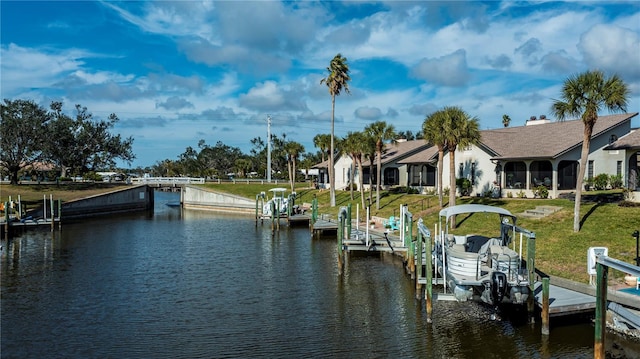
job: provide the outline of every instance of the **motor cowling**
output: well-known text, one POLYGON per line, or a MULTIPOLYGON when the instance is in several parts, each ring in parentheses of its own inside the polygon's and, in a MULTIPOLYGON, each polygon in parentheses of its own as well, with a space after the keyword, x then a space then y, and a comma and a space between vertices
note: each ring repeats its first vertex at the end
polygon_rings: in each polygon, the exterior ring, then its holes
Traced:
POLYGON ((491 297, 494 304, 501 303, 507 291, 507 278, 505 273, 499 272, 492 272, 491 278, 492 286, 491 293, 491 297))

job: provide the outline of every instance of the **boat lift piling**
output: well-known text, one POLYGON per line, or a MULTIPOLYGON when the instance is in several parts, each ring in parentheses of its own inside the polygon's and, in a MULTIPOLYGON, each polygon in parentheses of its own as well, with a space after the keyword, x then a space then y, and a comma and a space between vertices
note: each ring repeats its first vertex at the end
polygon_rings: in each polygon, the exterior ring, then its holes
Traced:
POLYGON ((347 230, 349 234, 347 238, 351 237, 350 236, 351 227, 349 223, 349 225, 345 226, 345 222, 350 223, 351 221, 350 214, 350 210, 345 207, 341 207, 338 216, 337 250, 338 256, 338 270, 341 275, 343 273, 344 263, 344 253, 343 242, 345 235, 345 230, 347 230))
POLYGON ((608 269, 612 268, 635 276, 640 277, 640 267, 632 265, 604 255, 596 255, 596 271, 597 275, 596 288, 595 328, 594 353, 594 359, 605 359, 605 341, 606 323, 607 301, 608 279, 608 269))
POLYGON ((420 280, 423 276, 423 274, 426 276, 425 289, 425 306, 427 317, 427 322, 432 323, 433 301, 433 292, 432 288, 433 284, 432 279, 432 258, 431 254, 432 250, 431 234, 428 228, 424 224, 422 218, 420 218, 417 223, 417 242, 416 257, 417 263, 416 286, 416 295, 417 299, 421 299, 422 287, 420 280), (424 244, 425 259, 424 268, 425 273, 424 274, 422 264, 423 242, 424 244))

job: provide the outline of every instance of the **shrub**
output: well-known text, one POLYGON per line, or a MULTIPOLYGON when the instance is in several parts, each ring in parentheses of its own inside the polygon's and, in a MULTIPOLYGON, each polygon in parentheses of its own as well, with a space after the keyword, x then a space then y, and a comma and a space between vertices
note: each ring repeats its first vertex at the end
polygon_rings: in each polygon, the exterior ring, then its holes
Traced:
POLYGON ((466 196, 470 193, 471 185, 471 181, 466 178, 460 178, 456 179, 456 185, 460 190, 462 196, 466 196))
POLYGON ((517 193, 517 197, 520 198, 527 198, 525 192, 522 190, 521 190, 517 193))
POLYGON ((513 198, 513 193, 511 192, 507 192, 507 198, 513 198))
POLYGON ((541 186, 536 187, 534 191, 534 196, 537 197, 545 199, 548 198, 549 194, 549 192, 547 188, 543 185, 539 185, 541 186))
POLYGON ((609 177, 606 173, 602 173, 600 174, 599 174, 593 178, 593 184, 596 190, 605 190, 609 182, 609 177))
POLYGON ((615 189, 620 188, 624 185, 623 184, 622 175, 611 175, 609 180, 610 182, 611 187, 615 189))
POLYGON ((594 178, 585 178, 583 181, 583 183, 585 191, 593 190, 594 178))

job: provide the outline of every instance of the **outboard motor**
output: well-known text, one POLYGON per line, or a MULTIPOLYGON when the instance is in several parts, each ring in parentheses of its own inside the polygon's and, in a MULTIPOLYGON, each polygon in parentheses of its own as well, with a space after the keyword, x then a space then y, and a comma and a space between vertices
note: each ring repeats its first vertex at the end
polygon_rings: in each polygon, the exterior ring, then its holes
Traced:
POLYGON ((501 303, 507 291, 507 278, 505 273, 494 271, 491 276, 492 286, 491 297, 494 304, 501 303))

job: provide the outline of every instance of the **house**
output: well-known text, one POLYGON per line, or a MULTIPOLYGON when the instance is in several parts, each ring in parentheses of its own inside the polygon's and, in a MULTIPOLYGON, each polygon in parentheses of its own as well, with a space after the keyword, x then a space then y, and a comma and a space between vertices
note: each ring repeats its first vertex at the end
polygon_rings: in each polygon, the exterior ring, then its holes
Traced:
MULTIPOLYGON (((554 198, 563 192, 575 191, 578 173, 578 166, 581 155, 584 125, 581 120, 554 122, 545 119, 530 121, 524 126, 481 131, 480 144, 458 149, 455 157, 456 167, 456 178, 466 177, 472 182, 472 195, 483 195, 497 187, 501 188, 503 197, 509 193, 515 196, 525 195, 530 198, 534 196, 536 187, 545 186, 549 191, 549 195, 554 198)), ((603 150, 630 132, 631 119, 639 113, 599 116, 594 127, 590 145, 586 177, 590 178, 600 173, 626 175, 629 161, 621 151, 603 150)), ((448 178, 449 166, 444 165, 444 178, 448 178)), ((445 153, 444 164, 448 163, 449 154, 445 153)))
MULTIPOLYGON (((403 161, 407 158, 422 153, 434 146, 421 139, 409 141, 401 139, 386 145, 381 158, 381 174, 382 178, 381 183, 382 187, 385 188, 396 186, 411 186, 412 182, 419 186, 420 180, 420 175, 415 169, 410 174, 409 170, 411 165, 403 161)), ((371 176, 371 183, 376 184, 377 164, 377 157, 373 162, 373 169, 374 173, 370 174, 371 164, 369 160, 363 160, 363 182, 367 188, 371 176)), ((426 181, 427 175, 425 168, 424 181, 426 181)), ((435 167, 429 166, 433 169, 435 167)))
MULTIPOLYGON (((496 192, 503 196, 523 196, 534 198, 537 188, 543 186, 548 189, 550 197, 555 198, 562 193, 575 192, 583 140, 584 124, 579 120, 553 122, 541 116, 540 120, 531 118, 524 126, 510 127, 481 131, 480 144, 457 149, 455 156, 455 178, 468 178, 471 184, 471 195, 480 196, 496 192)), ((599 117, 594 127, 589 150, 586 178, 592 178, 601 173, 622 176, 625 184, 638 177, 640 140, 640 131, 631 131, 631 119, 639 113, 627 113, 599 117)), ((437 169, 438 149, 422 140, 412 141, 400 141, 395 144, 388 144, 381 160, 383 186, 410 186, 424 191, 437 188, 437 169)), ((336 189, 346 188, 350 180, 351 157, 344 155, 336 159, 336 189)), ((449 154, 446 150, 443 162, 443 188, 449 188, 449 154)), ((369 162, 364 160, 363 167, 365 187, 369 181, 369 162)), ((325 173, 328 165, 326 161, 315 166, 325 173)), ((375 181, 375 169, 371 179, 375 181)), ((357 184, 357 172, 353 177, 357 184)))
MULTIPOLYGON (((381 186, 388 187, 401 185, 408 186, 410 182, 408 171, 408 165, 402 162, 403 159, 426 150, 432 146, 428 144, 423 140, 415 140, 411 141, 403 140, 399 140, 393 143, 386 144, 381 159, 382 177, 381 186)), ((335 172, 335 186, 337 190, 347 189, 350 182, 359 183, 359 175, 357 166, 354 166, 353 173, 351 168, 353 160, 349 155, 343 154, 336 157, 334 164, 335 172)), ((368 159, 363 159, 363 184, 365 188, 369 188, 369 178, 375 185, 376 179, 376 160, 373 161, 373 174, 370 174, 370 163, 368 159)), ((327 160, 312 167, 320 170, 320 187, 325 188, 329 188, 329 182, 327 170, 329 164, 327 160)))
MULTIPOLYGON (((604 148, 605 151, 609 151, 617 154, 620 152, 624 153, 624 159, 622 163, 626 170, 625 182, 625 187, 629 189, 631 194, 630 199, 634 201, 640 202, 640 129, 636 129, 631 132, 619 138, 614 142, 604 148)), ((618 169, 618 163, 616 166, 616 171, 622 171, 622 169, 618 169)))

